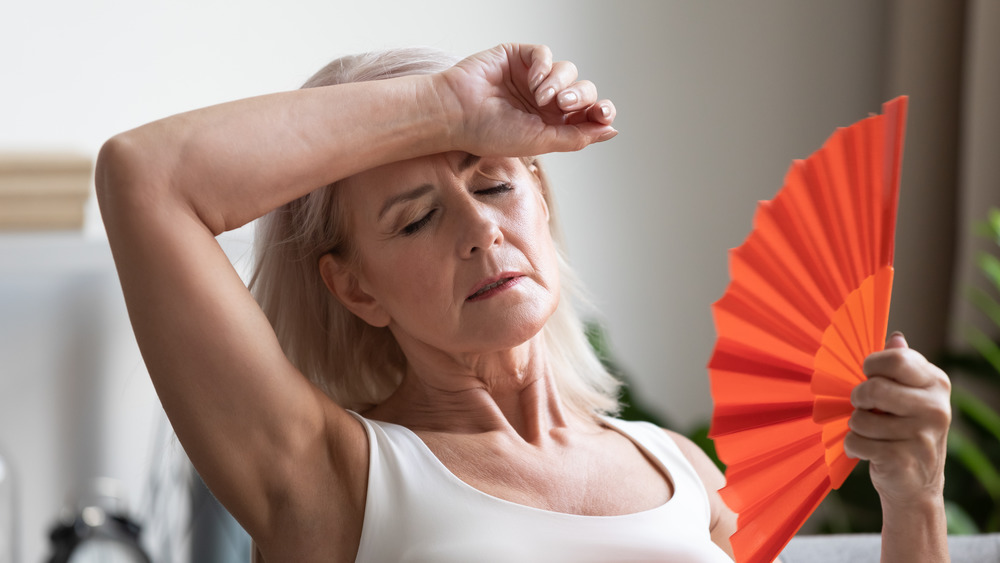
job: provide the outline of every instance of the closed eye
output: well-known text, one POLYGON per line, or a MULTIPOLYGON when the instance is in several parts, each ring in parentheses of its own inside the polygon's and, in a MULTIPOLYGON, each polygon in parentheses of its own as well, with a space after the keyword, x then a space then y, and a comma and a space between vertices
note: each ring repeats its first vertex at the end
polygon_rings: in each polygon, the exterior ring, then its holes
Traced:
POLYGON ((477 190, 474 193, 477 195, 487 195, 485 196, 499 195, 513 190, 513 188, 510 184, 506 183, 502 183, 495 186, 488 188, 477 190))
POLYGON ((429 211, 423 216, 415 221, 406 225, 400 230, 400 234, 407 236, 415 234, 426 225, 437 211, 435 207, 429 211))

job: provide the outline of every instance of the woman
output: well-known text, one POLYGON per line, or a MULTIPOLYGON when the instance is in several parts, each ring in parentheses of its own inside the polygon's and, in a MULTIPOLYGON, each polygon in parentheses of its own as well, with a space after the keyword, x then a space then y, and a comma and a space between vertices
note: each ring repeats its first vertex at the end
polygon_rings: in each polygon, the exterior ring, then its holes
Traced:
MULTIPOLYGON (((451 66, 413 51, 340 60, 320 72, 303 90, 238 101, 167 118, 114 137, 101 150, 97 173, 99 199, 137 338, 158 394, 185 449, 211 490, 253 537, 259 559, 273 561, 726 561, 735 518, 716 494, 724 478, 698 449, 678 435, 612 419, 615 386, 587 351, 566 295, 547 187, 535 155, 577 149, 614 137, 615 108, 567 62, 554 62, 547 47, 504 44, 451 66), (213 237, 269 213, 259 245, 254 302, 213 237)), ((868 358, 870 381, 858 387, 847 452, 872 461, 872 479, 883 499, 886 559, 946 560, 942 501, 944 442, 949 420, 947 377, 894 336, 888 350, 868 358)))

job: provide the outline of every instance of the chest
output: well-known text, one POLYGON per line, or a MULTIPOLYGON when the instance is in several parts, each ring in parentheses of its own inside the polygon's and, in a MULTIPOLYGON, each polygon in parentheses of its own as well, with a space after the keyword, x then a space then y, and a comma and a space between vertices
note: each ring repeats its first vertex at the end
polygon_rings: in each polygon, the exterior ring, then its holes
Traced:
POLYGON ((612 431, 564 444, 549 444, 543 447, 512 443, 501 438, 486 436, 449 436, 427 435, 420 436, 430 451, 452 476, 484 494, 520 505, 560 513, 589 516, 613 516, 637 513, 655 508, 667 502, 673 494, 673 484, 669 475, 661 465, 628 439, 612 431))

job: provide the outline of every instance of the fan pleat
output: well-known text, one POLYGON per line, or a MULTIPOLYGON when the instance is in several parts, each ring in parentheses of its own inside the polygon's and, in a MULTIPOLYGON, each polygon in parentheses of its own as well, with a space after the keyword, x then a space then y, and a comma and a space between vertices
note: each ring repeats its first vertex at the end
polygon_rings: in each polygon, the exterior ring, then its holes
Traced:
POLYGON ((735 512, 746 513, 761 503, 766 503, 771 496, 780 495, 785 487, 791 486, 794 478, 807 476, 813 465, 823 452, 813 435, 802 439, 770 452, 770 455, 758 457, 749 462, 733 466, 729 469, 734 485, 724 487, 721 492, 727 503, 735 512), (760 496, 759 490, 771 490, 770 496, 760 496))
POLYGON ((736 560, 741 563, 761 563, 773 561, 827 494, 830 488, 826 465, 821 456, 808 469, 805 476, 792 480, 776 495, 772 495, 767 503, 759 503, 751 510, 740 514, 737 531, 731 538, 736 560))
POLYGON ((729 314, 756 325, 764 333, 806 354, 811 354, 815 349, 823 332, 818 330, 800 315, 793 313, 790 307, 775 307, 746 289, 736 286, 716 307, 718 315, 729 314))
POLYGON ((818 423, 823 424, 848 417, 854 411, 849 398, 823 396, 814 398, 813 409, 811 414, 814 421, 818 423))
POLYGON ((722 338, 717 341, 715 350, 709 366, 713 370, 736 372, 747 374, 754 374, 776 379, 787 379, 806 383, 810 383, 811 373, 810 362, 797 362, 792 359, 776 356, 764 351, 743 344, 738 341, 726 338, 722 338))
POLYGON ((712 391, 718 394, 719 405, 740 405, 745 404, 747 400, 759 398, 765 395, 771 403, 801 403, 804 397, 809 396, 809 382, 777 381, 772 378, 732 372, 724 376, 720 370, 719 375, 726 379, 726 385, 717 387, 712 391), (769 388, 771 392, 761 392, 769 388))
POLYGON ((839 136, 835 133, 823 148, 816 152, 814 156, 806 161, 811 173, 812 182, 811 191, 823 221, 822 226, 824 230, 823 238, 829 241, 835 258, 831 270, 840 282, 838 295, 855 286, 857 276, 848 238, 848 230, 841 227, 846 224, 845 210, 840 205, 841 201, 835 193, 838 187, 833 181, 828 161, 831 157, 831 145, 839 136))
MULTIPOLYGON (((780 448, 791 442, 806 438, 813 440, 821 439, 822 435, 809 415, 798 419, 793 419, 768 427, 742 427, 728 434, 721 433, 714 425, 710 434, 718 448, 720 460, 729 467, 748 462, 761 457, 769 457, 772 450, 780 448)), ((728 485, 735 486, 735 482, 728 485)), ((764 494, 763 490, 758 494, 764 494)))
POLYGON ((710 433, 721 461, 727 465, 727 484, 719 493, 738 516, 738 531, 730 537, 738 562, 772 561, 832 488, 839 488, 858 462, 846 456, 843 445, 853 407, 849 399, 853 389, 864 380, 864 359, 884 346, 893 276, 892 259, 906 100, 901 97, 884 105, 884 112, 835 131, 823 146, 806 160, 794 160, 776 197, 757 205, 751 233, 729 256, 730 285, 712 309, 718 335, 709 367, 714 410, 710 433))
POLYGON ((794 255, 780 253, 784 250, 774 250, 781 241, 769 241, 761 237, 751 240, 730 255, 730 274, 732 278, 744 280, 733 289, 737 289, 744 285, 748 288, 758 288, 781 309, 795 309, 785 314, 793 315, 803 320, 795 322, 796 326, 801 326, 805 322, 821 333, 825 328, 825 321, 832 311, 819 305, 817 298, 821 295, 816 285, 808 278, 803 279, 797 275, 801 270, 801 266, 794 255))
POLYGON ((836 204, 838 231, 843 237, 850 276, 849 287, 855 287, 867 274, 866 260, 863 253, 864 241, 871 240, 863 238, 859 229, 851 228, 842 228, 843 225, 858 225, 861 221, 854 203, 855 191, 850 188, 849 170, 841 164, 848 160, 845 138, 849 129, 841 127, 832 137, 825 148, 827 158, 822 161, 824 169, 829 180, 829 192, 836 204))
MULTIPOLYGON (((801 349, 764 330, 760 330, 753 333, 743 333, 733 332, 731 339, 735 342, 740 342, 748 347, 769 350, 775 355, 779 354, 800 365, 808 365, 811 361, 809 352, 801 349)), ((729 308, 720 306, 713 309, 713 315, 717 322, 721 321, 729 324, 737 330, 754 325, 753 321, 732 312, 729 308)), ((722 335, 726 337, 731 335, 727 333, 722 335)))
POLYGON ((829 450, 834 448, 839 442, 842 447, 842 443, 849 429, 846 418, 841 420, 833 421, 827 424, 823 425, 822 438, 822 442, 825 449, 829 450))
POLYGON ((881 185, 883 198, 882 211, 885 219, 882 225, 882 245, 880 257, 880 265, 892 264, 894 255, 894 236, 899 193, 899 182, 901 171, 899 164, 902 158, 903 139, 905 128, 906 98, 901 98, 899 103, 891 103, 886 105, 885 112, 885 120, 887 124, 881 131, 884 136, 887 157, 882 160, 882 175, 883 181, 881 185))
POLYGON ((759 205, 755 223, 761 227, 743 245, 730 253, 730 275, 732 279, 747 279, 748 286, 769 285, 792 308, 807 319, 817 330, 822 331, 833 309, 826 305, 822 295, 822 290, 811 276, 802 274, 807 270, 796 250, 793 242, 789 241, 789 234, 782 230, 783 223, 776 218, 776 209, 767 201, 759 205))
POLYGON ((823 186, 817 172, 818 165, 816 161, 810 159, 803 161, 808 185, 803 194, 803 201, 808 201, 818 220, 814 228, 813 244, 817 244, 825 257, 824 275, 829 278, 834 288, 830 303, 835 307, 839 304, 840 300, 849 290, 850 281, 847 277, 843 267, 846 262, 845 252, 841 245, 840 235, 834 224, 835 219, 831 201, 827 194, 828 188, 823 186))
POLYGON ((825 459, 830 471, 831 489, 839 489, 846 478, 857 464, 859 460, 847 457, 844 451, 843 441, 849 429, 846 417, 841 419, 831 421, 823 425, 822 441, 825 451, 825 459))
MULTIPOLYGON (((875 276, 875 287, 873 291, 880 297, 874 301, 874 320, 875 334, 884 337, 887 331, 889 312, 894 271, 892 266, 883 266, 875 276)), ((882 344, 879 342, 875 342, 875 346, 882 344)))
POLYGON ((813 373, 811 384, 811 392, 815 395, 838 396, 845 396, 850 394, 857 382, 846 380, 841 376, 827 372, 821 368, 817 367, 813 373))
POLYGON ((839 305, 843 292, 839 274, 833 271, 835 261, 829 242, 825 240, 820 215, 816 212, 804 174, 805 165, 803 161, 795 161, 789 174, 791 180, 773 201, 776 207, 781 207, 782 219, 796 222, 801 238, 795 241, 788 239, 797 246, 797 251, 805 258, 806 268, 802 275, 813 280, 820 289, 828 306, 835 310, 839 305))
POLYGON ((791 403, 783 402, 770 402, 757 405, 720 405, 716 410, 714 429, 717 433, 724 434, 772 425, 793 420, 812 417, 814 405, 814 400, 805 400, 791 403))
MULTIPOLYGON (((875 187, 871 181, 872 168, 871 157, 867 142, 871 134, 866 130, 874 125, 873 121, 865 120, 856 127, 845 128, 843 136, 845 151, 845 165, 848 171, 848 182, 857 189, 848 190, 852 197, 852 204, 857 213, 858 221, 856 225, 862 242, 876 240, 877 227, 875 223, 877 214, 873 212, 873 202, 879 201, 875 187)), ((878 246, 870 244, 860 244, 860 254, 863 258, 864 267, 863 271, 868 272, 874 271, 878 266, 877 260, 878 246)))

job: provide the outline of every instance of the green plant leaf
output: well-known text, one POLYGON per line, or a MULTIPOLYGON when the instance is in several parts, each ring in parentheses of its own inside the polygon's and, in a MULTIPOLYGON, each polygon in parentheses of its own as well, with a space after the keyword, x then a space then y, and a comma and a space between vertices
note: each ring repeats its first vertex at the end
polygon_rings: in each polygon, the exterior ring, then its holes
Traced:
POLYGON ((983 312, 1000 328, 1000 304, 990 295, 985 291, 979 288, 971 287, 968 293, 968 299, 976 308, 983 312))
POLYGON ((1000 259, 990 254, 981 251, 977 256, 977 262, 980 268, 995 287, 1000 291, 1000 259))
POLYGON ((974 224, 974 232, 979 236, 993 240, 996 244, 1000 245, 1000 208, 991 208, 988 213, 987 221, 974 224))
POLYGON ((988 215, 987 224, 992 232, 992 237, 999 246, 1000 244, 1000 208, 994 207, 989 210, 988 215))
POLYGON ((945 509, 948 534, 953 535, 971 535, 980 533, 980 529, 976 524, 974 520, 961 506, 954 502, 945 500, 945 509))
POLYGON ((986 491, 992 500, 994 504, 1000 503, 1000 473, 977 444, 958 428, 952 428, 948 436, 948 451, 954 455, 976 478, 986 491))
POLYGON ((1000 441, 1000 414, 972 393, 960 387, 954 387, 952 390, 952 401, 956 408, 969 418, 974 421, 1000 441))
POLYGON ((987 361, 1000 374, 1000 346, 982 331, 975 327, 968 327, 966 332, 968 341, 987 361))

